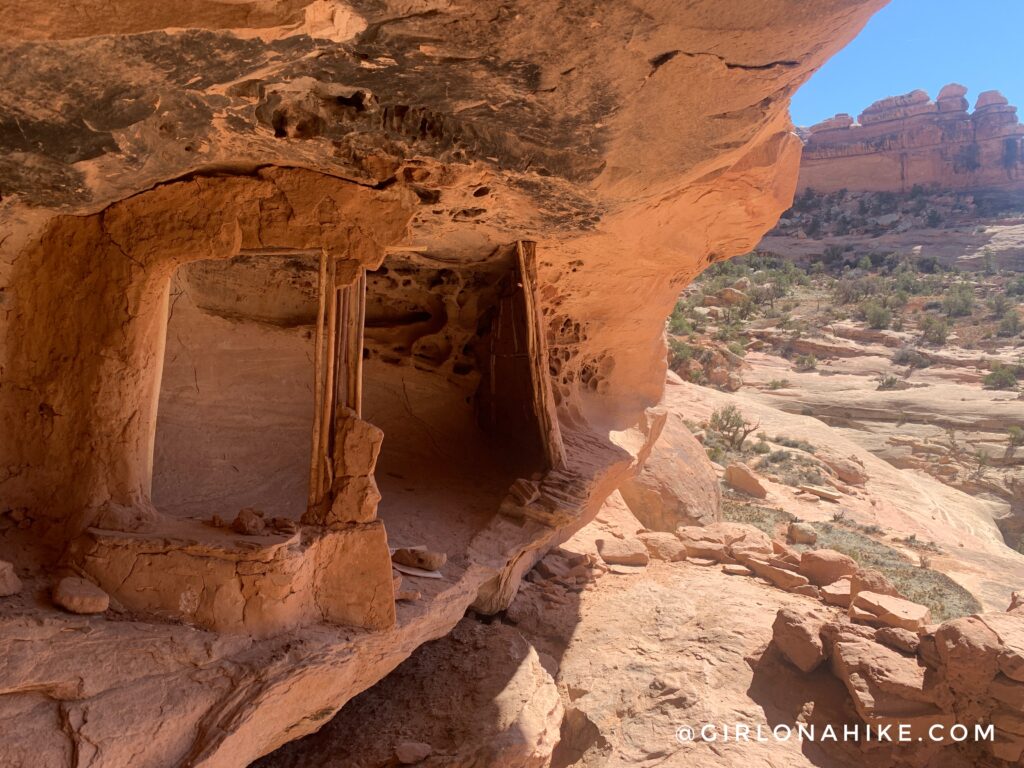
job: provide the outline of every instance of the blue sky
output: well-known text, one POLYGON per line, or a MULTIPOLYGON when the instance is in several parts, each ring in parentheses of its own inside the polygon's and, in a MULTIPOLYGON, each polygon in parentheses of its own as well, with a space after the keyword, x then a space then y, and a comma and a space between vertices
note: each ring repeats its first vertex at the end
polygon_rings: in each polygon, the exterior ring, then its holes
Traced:
POLYGON ((824 65, 794 96, 791 109, 794 124, 808 126, 841 111, 857 116, 867 105, 881 98, 922 88, 933 98, 944 84, 957 81, 970 89, 967 95, 972 110, 977 96, 983 90, 1000 89, 1014 105, 1024 108, 1024 64, 1021 53, 1024 30, 1024 0, 894 0, 875 15, 857 38, 824 65))

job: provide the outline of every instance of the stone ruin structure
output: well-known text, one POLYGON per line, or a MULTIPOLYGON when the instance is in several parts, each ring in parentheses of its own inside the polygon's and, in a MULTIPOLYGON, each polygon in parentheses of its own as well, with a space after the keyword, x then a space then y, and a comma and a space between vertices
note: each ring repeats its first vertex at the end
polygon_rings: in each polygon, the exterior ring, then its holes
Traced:
POLYGON ((839 114, 809 128, 799 176, 799 188, 832 193, 838 190, 908 192, 916 186, 956 190, 988 188, 1024 189, 1024 127, 1018 122, 1017 110, 998 90, 979 93, 973 113, 968 111, 967 88, 956 83, 944 86, 934 101, 922 90, 879 100, 865 109, 855 121, 850 114, 839 114))
POLYGON ((786 111, 791 93, 857 32, 884 0, 797 0, 608 3, 286 0, 194 3, 13 1, 0 37, 0 536, 1 765, 10 766, 241 766, 322 725, 355 694, 374 684, 424 642, 447 633, 470 606, 485 614, 502 610, 539 556, 591 519, 603 499, 635 470, 661 424, 644 411, 658 400, 665 375, 663 322, 681 288, 710 262, 750 250, 793 199, 800 146, 786 111), (422 546, 447 556, 435 579, 417 579, 417 593, 397 602, 390 549, 422 546))

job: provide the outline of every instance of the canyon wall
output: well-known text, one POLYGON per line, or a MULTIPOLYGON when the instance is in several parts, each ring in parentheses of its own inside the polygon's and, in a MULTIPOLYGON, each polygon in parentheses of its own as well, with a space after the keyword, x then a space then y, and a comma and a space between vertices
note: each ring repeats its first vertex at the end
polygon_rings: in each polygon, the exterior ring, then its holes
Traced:
POLYGON ((1017 111, 999 91, 984 91, 978 96, 973 112, 969 112, 966 87, 956 84, 944 86, 934 101, 922 90, 877 101, 862 112, 856 121, 848 114, 837 115, 811 127, 806 134, 799 181, 800 188, 828 192, 840 190, 908 192, 915 186, 957 190, 988 188, 1024 189, 1024 127, 1018 122, 1017 111))
MULTIPOLYGON (((447 633, 471 605, 488 614, 508 606, 521 578, 545 551, 580 528, 635 467, 662 423, 644 413, 661 395, 665 369, 664 322, 682 287, 711 262, 750 250, 793 200, 800 146, 786 110, 792 93, 860 28, 885 0, 822 0, 810 11, 798 0, 605 3, 392 0, 172 3, 73 4, 18 0, 0 39, 0 553, 18 579, 0 601, 0 716, 5 734, 0 763, 15 766, 240 766, 319 726, 423 643, 447 633), (301 307, 301 322, 315 315, 317 361, 309 404, 315 423, 308 509, 296 515, 160 503, 165 489, 188 488, 191 470, 169 480, 161 456, 188 457, 189 431, 216 427, 219 403, 252 405, 239 440, 280 446, 267 399, 227 392, 240 381, 255 392, 268 367, 215 353, 210 328, 230 321, 236 338, 250 338, 268 308, 224 311, 224 301, 247 295, 246 283, 216 284, 216 263, 283 258, 319 261, 320 310, 301 307), (422 544, 447 551, 437 579, 417 581, 418 599, 396 602, 387 548, 422 544), (78 615, 59 610, 53 587, 68 576, 102 586, 110 609, 78 615), (532 417, 545 450, 508 467, 500 426, 532 417), (170 419, 185 403, 202 410, 167 447, 158 434, 161 408, 170 419), (233 364, 205 390, 176 357, 193 348, 201 365, 233 364), (205 269, 189 300, 215 318, 172 313, 183 275, 205 269)), ((294 309, 283 295, 270 320, 294 309)))

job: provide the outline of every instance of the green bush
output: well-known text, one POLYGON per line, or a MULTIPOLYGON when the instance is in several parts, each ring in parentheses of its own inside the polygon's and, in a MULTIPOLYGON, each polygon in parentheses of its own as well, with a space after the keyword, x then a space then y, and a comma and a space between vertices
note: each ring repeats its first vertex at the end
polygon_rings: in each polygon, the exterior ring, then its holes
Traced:
POLYGON ((748 422, 745 417, 734 404, 714 410, 708 422, 708 429, 722 436, 734 450, 740 450, 747 437, 759 428, 760 422, 754 423, 748 422))
POLYGON ((912 346, 906 345, 901 347, 893 354, 892 361, 894 365, 906 365, 912 368, 926 368, 930 363, 929 359, 919 351, 912 346))
POLYGON ((1007 296, 1003 293, 998 293, 987 302, 990 309, 994 317, 1002 319, 1010 310, 1014 306, 1007 296))
POLYGON ((903 389, 905 382, 897 376, 891 375, 885 375, 879 379, 877 390, 882 391, 888 391, 903 389))
POLYGON ((921 330, 921 336, 924 341, 928 343, 940 346, 945 344, 949 335, 950 327, 948 321, 944 318, 933 315, 924 315, 919 322, 919 326, 921 330))
POLYGON ((811 454, 815 453, 815 446, 806 441, 787 437, 782 435, 776 435, 773 440, 776 444, 789 448, 801 450, 811 454))
POLYGON ((804 372, 815 370, 817 366, 817 358, 812 354, 801 354, 796 358, 795 365, 796 370, 804 372))
POLYGON ((851 557, 863 567, 878 570, 909 600, 927 606, 931 611, 934 621, 943 621, 975 613, 981 610, 980 604, 972 594, 943 573, 916 566, 899 551, 869 537, 864 533, 877 533, 881 530, 871 526, 860 527, 859 531, 851 530, 847 524, 821 522, 813 524, 818 534, 816 547, 836 550, 851 557))
POLYGON ((769 390, 776 390, 785 388, 789 388, 790 383, 788 379, 774 379, 769 382, 768 387, 769 390))
POLYGON ((728 350, 737 356, 742 357, 746 355, 746 350, 742 344, 738 341, 732 341, 727 344, 728 350))
POLYGON ((1018 374, 1015 368, 997 363, 993 367, 990 373, 984 377, 983 382, 985 388, 999 390, 1004 390, 1015 389, 1017 386, 1017 378, 1018 374))
POLYGON ((693 356, 693 350, 690 345, 671 336, 668 341, 669 357, 669 366, 674 370, 690 360, 693 356))
POLYGON ((997 331, 997 335, 1001 337, 1013 337, 1019 335, 1022 329, 1022 324, 1017 309, 1013 308, 1003 316, 997 331))
POLYGON ((970 285, 963 283, 959 283, 950 287, 944 296, 942 302, 943 312, 950 317, 959 317, 968 316, 972 313, 974 305, 974 294, 973 289, 970 285))
POLYGON ((870 299, 863 302, 860 306, 861 312, 869 327, 876 330, 882 330, 888 328, 892 320, 892 312, 881 302, 875 299, 870 299))

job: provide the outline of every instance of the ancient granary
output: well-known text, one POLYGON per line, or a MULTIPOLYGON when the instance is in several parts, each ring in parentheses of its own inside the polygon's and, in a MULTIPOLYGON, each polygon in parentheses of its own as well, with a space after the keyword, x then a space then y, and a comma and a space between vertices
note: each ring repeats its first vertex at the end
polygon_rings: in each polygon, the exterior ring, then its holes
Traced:
POLYGON ((17 0, 6 5, 0 95, 0 508, 0 558, 12 561, 24 588, 0 601, 2 765, 240 766, 317 727, 424 642, 447 632, 471 605, 483 613, 501 610, 538 556, 582 525, 642 457, 660 422, 644 410, 658 401, 665 371, 663 321, 682 287, 710 262, 750 250, 792 200, 801 145, 788 119, 789 96, 856 32, 883 0, 641 1, 632 4, 415 0, 58 3, 17 0), (415 602, 395 604, 388 548, 419 544, 445 551, 450 560, 415 602), (49 601, 54 582, 71 574, 96 582, 112 597, 106 617, 63 613, 49 601))

